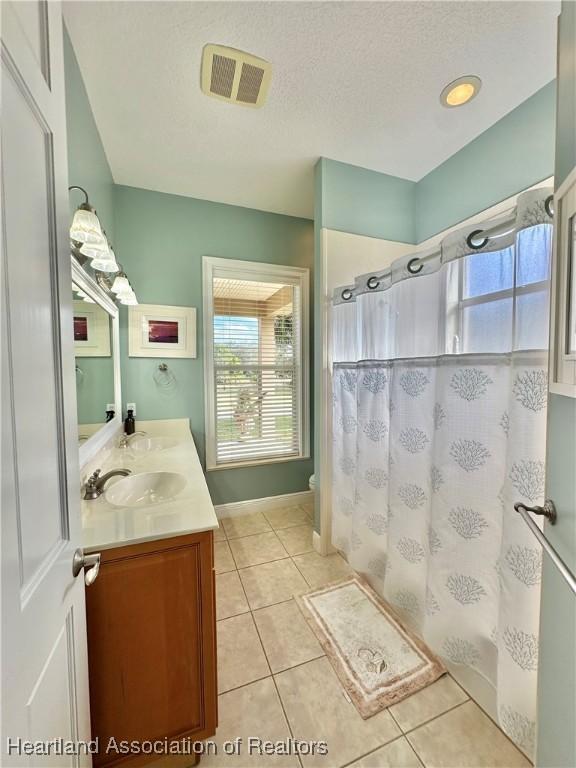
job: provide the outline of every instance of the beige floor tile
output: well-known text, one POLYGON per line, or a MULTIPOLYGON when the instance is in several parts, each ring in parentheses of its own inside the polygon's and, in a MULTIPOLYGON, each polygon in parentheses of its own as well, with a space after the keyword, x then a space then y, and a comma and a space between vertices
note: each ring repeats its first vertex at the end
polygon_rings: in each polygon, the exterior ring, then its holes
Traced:
POLYGON ((345 765, 372 750, 400 736, 401 732, 388 712, 384 710, 365 721, 347 697, 327 658, 324 657, 281 673, 275 677, 282 702, 294 734, 304 740, 325 740, 328 746, 328 755, 301 756, 304 767, 321 765, 333 768, 345 765))
POLYGON ((250 606, 253 610, 288 600, 294 596, 308 591, 308 585, 296 567, 290 559, 284 559, 244 569, 239 572, 250 606))
POLYGON ((237 538, 264 532, 271 530, 271 527, 265 518, 261 513, 257 512, 240 516, 224 518, 220 521, 222 524, 228 539, 237 538))
POLYGON ((299 764, 296 756, 267 756, 249 753, 249 738, 254 737, 275 742, 284 741, 290 737, 290 733, 273 680, 270 677, 219 696, 219 724, 214 741, 218 750, 218 754, 207 754, 202 757, 201 767, 224 768, 231 766, 238 768, 247 768, 272 765, 281 768, 290 766, 296 768, 299 764), (227 741, 234 741, 238 736, 241 740, 241 752, 236 755, 227 755, 223 752, 222 744, 227 741))
POLYGON ((528 768, 531 764, 474 702, 469 701, 424 725, 407 735, 407 738, 423 763, 429 768, 528 768))
POLYGON ((218 672, 218 692, 222 693, 262 678, 270 674, 269 667, 251 614, 247 613, 217 622, 218 672))
POLYGON ((293 558, 296 565, 312 588, 320 587, 331 582, 339 580, 353 574, 353 571, 343 558, 338 553, 326 556, 319 555, 317 552, 310 552, 302 555, 298 555, 293 558))
POLYGON ((422 764, 404 736, 369 754, 349 766, 349 768, 421 768, 422 764))
POLYGON ((404 732, 409 731, 456 706, 467 700, 468 696, 449 675, 445 675, 437 681, 400 702, 390 707, 390 711, 396 721, 404 732))
POLYGON ((217 620, 223 619, 248 612, 249 608, 241 582, 239 577, 237 571, 224 573, 216 575, 216 606, 217 620))
POLYGON ((276 534, 289 554, 292 555, 302 554, 308 552, 313 551, 313 529, 311 525, 304 525, 277 530, 276 534))
POLYGON ((260 564, 288 557, 288 553, 274 532, 268 532, 230 540, 230 546, 238 568, 243 568, 260 564))
POLYGON ((310 523, 309 516, 303 508, 298 506, 287 507, 266 511, 264 514, 273 529, 282 529, 310 523))
POLYGON ((253 616, 271 668, 274 673, 281 671, 321 656, 325 653, 293 600, 264 608, 254 612, 253 616))
POLYGON ((221 520, 220 523, 219 528, 214 530, 213 532, 214 536, 214 542, 225 541, 226 537, 223 526, 221 520))
POLYGON ((218 574, 237 569, 229 546, 228 541, 222 541, 220 542, 215 542, 214 547, 215 573, 218 574))
POLYGON ((312 501, 313 502, 308 502, 300 505, 307 513, 312 519, 314 515, 314 502, 312 501))

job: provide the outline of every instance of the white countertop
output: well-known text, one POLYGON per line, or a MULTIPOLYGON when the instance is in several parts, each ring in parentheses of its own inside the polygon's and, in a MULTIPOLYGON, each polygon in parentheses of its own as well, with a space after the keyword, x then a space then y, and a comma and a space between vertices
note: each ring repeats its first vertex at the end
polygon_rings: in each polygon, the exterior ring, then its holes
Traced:
MULTIPOLYGON (((101 468, 103 474, 111 469, 123 468, 130 469, 132 473, 167 471, 181 473, 186 479, 186 486, 170 500, 144 507, 119 507, 108 503, 104 494, 95 500, 81 501, 81 511, 84 549, 88 552, 167 538, 215 529, 219 526, 187 419, 138 422, 135 428, 146 431, 148 437, 158 436, 176 438, 179 442, 173 447, 141 454, 133 453, 129 447, 120 449, 115 447, 102 452, 101 465, 96 461, 90 463, 90 472, 97 467, 101 468)), ((114 477, 107 482, 106 489, 124 478, 114 477)))

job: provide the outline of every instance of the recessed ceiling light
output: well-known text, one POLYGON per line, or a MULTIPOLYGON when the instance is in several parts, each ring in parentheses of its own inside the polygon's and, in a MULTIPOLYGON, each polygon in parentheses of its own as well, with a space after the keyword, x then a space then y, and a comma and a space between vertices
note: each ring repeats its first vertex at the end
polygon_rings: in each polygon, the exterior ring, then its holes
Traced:
POLYGON ((443 106, 450 108, 461 106, 473 99, 479 92, 482 84, 479 77, 471 75, 467 75, 459 78, 451 82, 443 89, 440 96, 440 100, 443 106))

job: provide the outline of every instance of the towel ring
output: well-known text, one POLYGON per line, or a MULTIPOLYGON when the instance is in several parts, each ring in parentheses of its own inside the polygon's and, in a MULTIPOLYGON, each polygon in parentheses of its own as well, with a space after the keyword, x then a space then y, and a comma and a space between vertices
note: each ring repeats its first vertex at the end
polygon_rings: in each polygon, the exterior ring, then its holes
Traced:
POLYGON ((481 234, 482 236, 483 230, 479 229, 469 233, 466 239, 466 242, 469 247, 474 250, 479 250, 485 247, 489 241, 489 237, 484 237, 481 243, 474 243, 474 238, 481 234))
POLYGON ((367 281, 366 286, 371 290, 373 290, 377 288, 380 284, 380 282, 376 276, 371 276, 367 281))
POLYGON ((347 288, 341 292, 341 297, 344 301, 348 301, 352 298, 353 294, 351 290, 347 288))
POLYGON ((423 262, 420 262, 418 267, 414 267, 415 264, 420 261, 418 257, 414 257, 407 264, 407 270, 412 274, 416 274, 420 273, 424 266, 423 262))
POLYGON ((553 205, 554 201, 554 197, 551 193, 546 199, 544 203, 544 205, 546 212, 550 218, 554 218, 554 212, 553 205))

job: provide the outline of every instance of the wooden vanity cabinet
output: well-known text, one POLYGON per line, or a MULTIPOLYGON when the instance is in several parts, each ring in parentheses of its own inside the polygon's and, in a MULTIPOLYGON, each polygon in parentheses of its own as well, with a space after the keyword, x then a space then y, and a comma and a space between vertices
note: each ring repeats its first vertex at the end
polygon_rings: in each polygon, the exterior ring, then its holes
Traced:
POLYGON ((217 724, 217 689, 215 593, 212 531, 104 550, 98 577, 92 586, 86 590, 89 670, 92 736, 99 739, 99 754, 94 756, 94 766, 129 765, 161 760, 161 755, 137 756, 104 752, 110 739, 142 742, 148 740, 189 738, 199 741, 214 735, 217 724))

